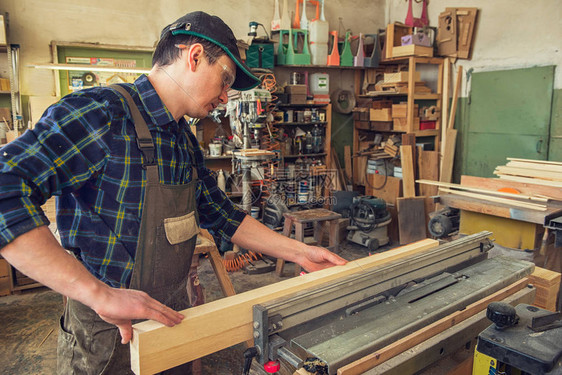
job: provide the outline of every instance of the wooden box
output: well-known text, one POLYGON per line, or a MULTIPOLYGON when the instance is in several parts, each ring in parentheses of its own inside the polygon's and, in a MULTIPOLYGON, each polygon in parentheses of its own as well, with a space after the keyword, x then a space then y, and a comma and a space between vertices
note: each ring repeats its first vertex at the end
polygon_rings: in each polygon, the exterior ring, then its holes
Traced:
POLYGON ((413 28, 402 24, 393 23, 387 25, 385 47, 387 59, 405 56, 420 56, 433 57, 433 48, 422 46, 412 44, 412 45, 401 46, 402 40, 400 39, 404 36, 413 34, 413 28))
POLYGON ((405 46, 401 46, 393 47, 393 57, 414 56, 433 57, 433 47, 428 47, 416 45, 407 45, 405 46))
MULTIPOLYGON (((392 117, 395 118, 406 118, 407 116, 407 104, 393 104, 392 107, 392 117)), ((419 112, 419 108, 418 104, 414 104, 414 115, 417 115, 419 112)))
POLYGON ((365 130, 370 130, 370 125, 369 121, 361 121, 355 120, 354 123, 356 129, 365 130))
POLYGON ((391 131, 393 127, 393 123, 390 121, 371 121, 370 123, 371 127, 370 129, 374 131, 391 131))
MULTIPOLYGON (((393 121, 393 130, 395 131, 399 131, 408 132, 409 130, 407 127, 407 118, 394 118, 393 121)), ((412 130, 415 131, 419 130, 420 124, 420 118, 418 117, 414 117, 414 126, 412 130)))
POLYGON ((392 101, 390 100, 377 100, 372 102, 371 108, 376 109, 391 108, 392 106, 392 101))
MULTIPOLYGON (((409 72, 407 71, 399 71, 401 72, 388 73, 384 73, 384 83, 391 83, 408 82, 408 78, 409 72)), ((419 81, 421 80, 421 76, 419 71, 415 71, 415 81, 419 81)))
POLYGON ((390 108, 384 108, 380 109, 370 109, 370 121, 392 121, 392 109, 390 108))
POLYGON ((295 94, 306 95, 307 93, 307 86, 305 85, 287 85, 285 88, 285 93, 290 94, 295 94))
POLYGON ((535 267, 535 271, 529 276, 529 280, 536 288, 536 295, 534 305, 551 311, 556 311, 556 307, 560 286, 561 274, 557 272, 544 269, 539 267, 535 267))

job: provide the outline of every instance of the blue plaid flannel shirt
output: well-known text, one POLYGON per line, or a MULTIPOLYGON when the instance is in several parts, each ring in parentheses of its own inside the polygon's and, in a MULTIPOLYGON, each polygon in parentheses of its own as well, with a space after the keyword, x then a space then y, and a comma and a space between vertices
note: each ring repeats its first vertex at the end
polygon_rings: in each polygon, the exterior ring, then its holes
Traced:
MULTIPOLYGON (((142 168, 142 157, 136 143, 136 135, 129 111, 123 99, 110 89, 97 87, 79 91, 63 98, 56 104, 48 108, 33 130, 28 130, 16 140, 0 149, 0 248, 27 231, 50 223, 39 207, 51 196, 57 196, 57 224, 63 247, 73 251, 91 273, 104 282, 115 287, 127 287, 132 273, 142 211, 142 203, 146 182, 145 172, 142 168)), ((143 75, 134 84, 125 86, 133 97, 153 136, 161 183, 177 185, 191 181, 191 164, 195 163, 200 181, 197 186, 196 195, 201 227, 208 229, 214 234, 229 240, 245 216, 244 212, 235 207, 218 187, 214 178, 204 164, 203 153, 184 118, 176 122, 159 97, 147 77, 143 75), (187 136, 192 140, 194 160, 189 157, 187 136)))

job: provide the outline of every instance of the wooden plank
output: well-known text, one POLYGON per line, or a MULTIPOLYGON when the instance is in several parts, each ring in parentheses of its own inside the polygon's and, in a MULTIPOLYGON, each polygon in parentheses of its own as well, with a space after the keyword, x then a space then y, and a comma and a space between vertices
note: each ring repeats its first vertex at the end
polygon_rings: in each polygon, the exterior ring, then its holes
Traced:
POLYGON ((440 181, 443 182, 452 182, 452 178, 454 162, 455 149, 456 145, 457 131, 456 129, 448 129, 447 132, 443 157, 441 168, 440 181))
POLYGON ((545 216, 551 213, 555 213, 559 211, 559 209, 549 209, 545 212, 525 209, 525 208, 510 207, 505 205, 498 204, 491 202, 485 202, 471 197, 467 197, 451 194, 443 194, 439 199, 441 204, 451 207, 479 213, 523 221, 537 224, 544 225, 545 216))
POLYGON ((441 114, 441 119, 440 117, 441 125, 441 155, 445 155, 445 147, 447 127, 448 111, 449 107, 450 85, 450 62, 448 57, 444 58, 443 79, 443 96, 441 114))
POLYGON ((511 161, 515 161, 532 163, 557 166, 562 166, 562 162, 553 161, 541 160, 528 159, 516 158, 508 157, 507 160, 511 161))
POLYGON ((447 126, 447 129, 454 129, 455 118, 456 114, 456 109, 458 100, 459 92, 461 87, 462 79, 462 66, 459 66, 458 69, 456 79, 456 83, 455 88, 453 94, 452 105, 450 115, 447 126))
POLYGON ((412 162, 414 173, 414 180, 418 175, 417 166, 418 154, 416 144, 416 137, 414 133, 409 133, 405 134, 402 134, 401 140, 402 140, 401 146, 407 146, 407 145, 411 146, 412 150, 412 162))
POLYGON ((487 308, 488 304, 495 301, 500 301, 520 290, 524 288, 529 282, 527 278, 524 278, 472 304, 468 305, 465 309, 458 311, 443 318, 373 353, 347 365, 337 370, 337 375, 356 375, 361 374, 375 366, 401 353, 447 329, 454 326, 487 308))
MULTIPOLYGON (((439 181, 439 151, 425 151, 421 150, 419 153, 418 164, 419 178, 425 181, 429 180, 434 181, 439 181)), ((420 196, 432 196, 437 195, 437 187, 426 184, 423 184, 418 186, 420 196)))
POLYGON ((524 168, 554 172, 562 173, 562 166, 560 165, 545 164, 541 163, 537 163, 518 161, 509 161, 506 165, 507 167, 524 168))
POLYGON ((407 256, 422 253, 438 246, 438 241, 427 239, 419 242, 353 261, 343 266, 333 267, 294 278, 198 306, 181 312, 185 317, 182 323, 171 328, 154 321, 146 321, 134 325, 133 336, 131 343, 131 366, 135 374, 152 374, 193 360, 253 338, 253 322, 252 309, 253 305, 262 303, 337 280, 350 275, 357 274, 407 256))
POLYGON ((471 187, 478 187, 496 190, 504 188, 513 188, 528 196, 539 195, 553 199, 562 200, 562 189, 555 188, 533 183, 526 183, 507 181, 495 178, 488 178, 464 175, 461 178, 461 185, 471 187))
POLYGON ((349 182, 350 180, 352 184, 353 182, 353 172, 352 165, 351 150, 351 146, 349 145, 345 145, 344 148, 344 153, 345 173, 349 182))
POLYGON ((400 148, 402 171, 403 177, 404 197, 408 198, 411 197, 415 197, 415 179, 414 174, 413 161, 412 146, 401 146, 400 148))
POLYGON ((425 203, 425 197, 414 197, 412 198, 398 198, 397 203, 399 232, 400 244, 406 244, 426 238, 426 226, 425 203))
POLYGON ((540 197, 536 197, 520 194, 507 193, 494 190, 475 188, 452 183, 439 182, 427 180, 418 180, 415 182, 425 185, 430 185, 455 189, 486 194, 499 196, 522 200, 527 200, 544 203, 546 203, 550 200, 548 198, 540 197))
POLYGON ((366 185, 366 194, 369 195, 375 196, 382 199, 389 204, 395 205, 398 197, 402 197, 402 179, 397 177, 380 175, 378 174, 367 174, 368 182, 366 185))
POLYGON ((541 179, 533 178, 529 178, 516 176, 506 175, 502 175, 495 172, 493 173, 497 175, 498 175, 500 179, 524 183, 535 184, 541 185, 561 188, 562 186, 562 182, 550 181, 541 179))
POLYGON ((560 172, 539 170, 533 168, 532 166, 528 168, 518 168, 506 166, 499 166, 494 170, 502 174, 506 174, 525 177, 539 178, 540 179, 555 181, 562 181, 562 175, 560 172))
POLYGON ((440 192, 441 191, 452 194, 470 197, 478 199, 496 203, 503 204, 515 207, 519 207, 539 211, 547 211, 547 206, 533 203, 521 202, 510 199, 495 197, 490 196, 482 194, 467 192, 454 190, 447 188, 440 188, 440 192))

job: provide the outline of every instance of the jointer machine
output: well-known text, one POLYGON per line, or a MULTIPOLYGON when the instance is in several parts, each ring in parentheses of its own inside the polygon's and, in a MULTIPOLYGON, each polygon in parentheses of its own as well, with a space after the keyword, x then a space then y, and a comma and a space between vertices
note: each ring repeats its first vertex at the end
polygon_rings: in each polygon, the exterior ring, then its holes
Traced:
MULTIPOLYGON (((492 248, 491 232, 480 232, 439 246, 434 249, 347 277, 330 284, 295 293, 289 296, 259 304, 253 305, 253 334, 255 347, 246 352, 254 355, 267 372, 277 372, 280 362, 298 371, 306 370, 313 374, 353 374, 366 373, 364 364, 360 371, 353 370, 353 364, 387 346, 425 327, 509 286, 533 272, 534 264, 510 258, 498 257, 488 258, 488 250, 492 248)), ((535 290, 531 287, 522 288, 523 293, 515 303, 532 303, 535 290)), ((248 354, 244 370, 249 371, 251 359, 248 354)), ((469 337, 476 337, 479 331, 469 333, 469 337)), ((463 346, 464 341, 457 344, 463 346)))

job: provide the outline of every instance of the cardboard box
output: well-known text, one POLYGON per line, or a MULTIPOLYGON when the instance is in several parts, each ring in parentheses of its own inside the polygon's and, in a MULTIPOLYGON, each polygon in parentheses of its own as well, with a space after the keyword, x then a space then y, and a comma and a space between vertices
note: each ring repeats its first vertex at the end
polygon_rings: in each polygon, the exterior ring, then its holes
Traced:
POLYGON ((285 88, 285 93, 290 94, 305 95, 306 97, 307 91, 307 86, 305 85, 287 85, 285 88))
MULTIPOLYGON (((406 132, 408 131, 407 124, 407 118, 394 118, 393 121, 393 130, 396 131, 402 131, 406 132)), ((415 116, 414 121, 414 126, 413 131, 416 131, 420 129, 420 118, 415 116)))
POLYGON ((380 109, 370 109, 370 121, 392 121, 392 109, 390 108, 384 108, 380 109))
MULTIPOLYGON (((393 83, 404 82, 408 82, 408 78, 409 72, 407 71, 399 71, 401 72, 388 73, 384 73, 384 83, 393 83)), ((415 81, 420 81, 421 79, 421 75, 419 71, 415 71, 415 81)))
MULTIPOLYGON (((395 118, 406 118, 407 116, 407 104, 395 104, 393 105, 392 106, 392 117, 395 118)), ((414 116, 418 115, 419 111, 419 107, 417 103, 414 106, 414 116)))
POLYGON ((292 104, 306 104, 306 94, 290 94, 289 97, 289 103, 292 104))

